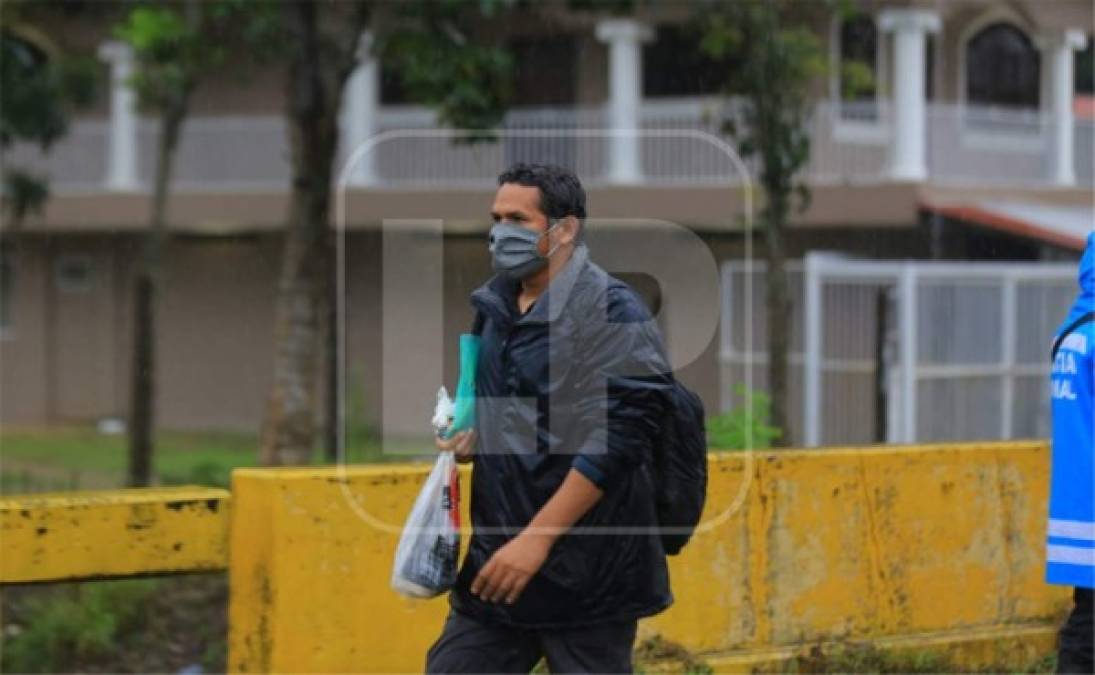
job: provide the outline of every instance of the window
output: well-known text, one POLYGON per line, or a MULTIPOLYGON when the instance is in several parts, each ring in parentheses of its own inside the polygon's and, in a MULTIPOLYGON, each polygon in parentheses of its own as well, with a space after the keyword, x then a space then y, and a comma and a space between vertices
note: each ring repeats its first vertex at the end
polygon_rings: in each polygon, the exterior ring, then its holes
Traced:
POLYGON ((935 86, 936 52, 938 45, 934 34, 929 33, 926 38, 925 68, 926 68, 924 81, 925 85, 925 99, 931 101, 935 99, 935 86))
POLYGON ((1094 36, 1088 35, 1085 49, 1075 53, 1075 90, 1077 94, 1090 96, 1095 94, 1095 43, 1094 36))
POLYGON ((381 60, 379 68, 380 74, 379 96, 381 104, 386 105, 410 104, 417 102, 411 96, 403 82, 400 72, 392 65, 381 60))
MULTIPOLYGON (((839 122, 862 123, 875 127, 879 119, 879 102, 882 78, 886 75, 883 61, 881 36, 878 30, 873 16, 869 14, 858 14, 847 18, 834 17, 830 34, 831 53, 830 86, 830 98, 835 103, 839 122)), ((841 124, 839 134, 853 130, 845 124, 841 124)))
POLYGON ((698 37, 685 28, 677 26, 659 26, 656 31, 655 40, 643 45, 643 95, 648 98, 688 97, 718 94, 728 65, 704 55, 698 48, 698 37))
POLYGON ((839 37, 840 60, 837 73, 840 97, 847 101, 873 101, 878 93, 877 80, 879 75, 877 67, 878 57, 878 34, 873 17, 866 15, 859 15, 841 22, 839 37))
POLYGON ((966 44, 966 98, 969 103, 978 105, 1035 108, 1039 107, 1040 69, 1040 55, 1027 35, 1014 25, 1004 22, 995 22, 981 29, 966 44))
POLYGON ((548 105, 571 104, 576 101, 576 59, 578 46, 573 38, 568 36, 535 39, 519 38, 510 45, 514 66, 513 105, 548 105))
POLYGON ((55 264, 55 284, 58 289, 64 292, 85 292, 92 288, 94 281, 94 273, 93 264, 90 256, 82 255, 67 255, 59 257, 55 264))

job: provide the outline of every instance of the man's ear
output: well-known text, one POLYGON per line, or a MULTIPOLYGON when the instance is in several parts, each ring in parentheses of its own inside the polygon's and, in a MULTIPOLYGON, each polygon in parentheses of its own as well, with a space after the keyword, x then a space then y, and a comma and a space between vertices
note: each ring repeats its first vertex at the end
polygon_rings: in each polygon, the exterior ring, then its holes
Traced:
POLYGON ((560 221, 561 226, 562 224, 559 242, 563 244, 570 244, 577 241, 579 232, 580 224, 576 216, 570 215, 560 221))

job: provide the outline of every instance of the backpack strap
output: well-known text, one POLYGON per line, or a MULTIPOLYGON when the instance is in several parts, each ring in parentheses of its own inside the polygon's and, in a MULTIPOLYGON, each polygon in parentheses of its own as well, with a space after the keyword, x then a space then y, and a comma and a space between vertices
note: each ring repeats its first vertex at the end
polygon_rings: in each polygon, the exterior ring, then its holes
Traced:
POLYGON ((472 335, 481 336, 485 321, 485 317, 482 311, 476 308, 471 331, 472 335))
POLYGON ((1088 312, 1080 317, 1064 329, 1055 339, 1052 347, 1051 356, 1051 361, 1054 360, 1059 349, 1065 338, 1071 333, 1081 326, 1095 320, 1095 312, 1088 312))

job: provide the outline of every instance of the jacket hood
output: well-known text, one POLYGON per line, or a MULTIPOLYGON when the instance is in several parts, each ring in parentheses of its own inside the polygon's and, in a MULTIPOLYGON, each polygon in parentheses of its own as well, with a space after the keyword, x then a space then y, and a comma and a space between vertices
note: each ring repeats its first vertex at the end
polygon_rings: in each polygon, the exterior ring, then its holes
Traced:
POLYGON ((1059 329, 1059 333, 1081 316, 1089 312, 1095 311, 1095 231, 1088 235, 1085 249, 1079 265, 1078 279, 1079 285, 1079 294, 1070 311, 1068 316, 1059 329))

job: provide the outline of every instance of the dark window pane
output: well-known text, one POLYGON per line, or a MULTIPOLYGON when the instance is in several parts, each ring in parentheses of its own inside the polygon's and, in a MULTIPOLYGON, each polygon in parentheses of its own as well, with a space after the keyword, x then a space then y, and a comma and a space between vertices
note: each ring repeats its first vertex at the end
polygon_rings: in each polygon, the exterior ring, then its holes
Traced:
POLYGON ((399 73, 394 67, 387 65, 382 61, 380 65, 380 102, 383 104, 393 105, 414 103, 406 90, 399 73))
POLYGON ((514 61, 513 105, 547 105, 570 104, 576 102, 576 57, 577 43, 569 36, 533 39, 521 38, 510 45, 514 61))
POLYGON ((848 100, 873 100, 876 94, 878 73, 876 68, 878 48, 877 30, 873 18, 868 15, 860 15, 845 20, 841 23, 840 34, 841 81, 842 97, 848 100), (845 82, 844 78, 847 69, 852 67, 861 69, 866 68, 871 74, 870 81, 845 82))
POLYGON ((966 72, 968 101, 975 104, 1026 107, 1039 107, 1040 56, 1029 38, 1015 26, 1005 23, 994 23, 979 31, 969 42, 966 48, 967 61, 966 72))
POLYGON ((1079 94, 1092 95, 1095 91, 1095 52, 1093 42, 1094 36, 1088 35, 1086 48, 1076 53, 1075 70, 1075 91, 1079 94))
POLYGON ((728 65, 704 55, 698 48, 698 36, 687 28, 676 26, 660 26, 657 30, 654 40, 643 46, 643 95, 649 98, 698 96, 719 93, 721 82, 725 79, 728 65))
POLYGON ((935 53, 937 46, 934 34, 928 34, 926 46, 925 77, 925 98, 930 101, 934 99, 935 63, 935 53))

